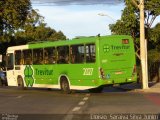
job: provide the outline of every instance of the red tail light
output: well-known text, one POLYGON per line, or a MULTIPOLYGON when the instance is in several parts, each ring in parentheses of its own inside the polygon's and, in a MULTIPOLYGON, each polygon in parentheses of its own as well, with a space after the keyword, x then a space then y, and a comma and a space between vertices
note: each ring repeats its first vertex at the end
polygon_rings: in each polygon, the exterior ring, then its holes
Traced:
POLYGON ((127 39, 122 39, 122 44, 129 44, 129 40, 127 39))
POLYGON ((100 74, 102 79, 106 78, 105 77, 105 76, 104 72, 102 68, 100 68, 100 74))

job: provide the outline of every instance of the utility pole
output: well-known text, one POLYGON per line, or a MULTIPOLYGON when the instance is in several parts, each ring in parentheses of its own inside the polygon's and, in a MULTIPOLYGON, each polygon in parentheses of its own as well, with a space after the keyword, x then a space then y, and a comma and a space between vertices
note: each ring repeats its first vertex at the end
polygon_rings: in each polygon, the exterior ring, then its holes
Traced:
MULTIPOLYGON (((138 6, 137 1, 133 0, 132 1, 132 2, 138 9, 139 7, 140 13, 140 57, 141 63, 142 79, 142 89, 148 89, 148 70, 147 55, 147 40, 145 38, 145 28, 144 23, 145 25, 144 20, 144 0, 139 0, 140 4, 138 6)), ((103 16, 107 16, 113 20, 114 21, 109 15, 101 13, 100 13, 97 15, 103 16)))
POLYGON ((140 53, 141 63, 142 79, 142 88, 144 89, 148 89, 148 70, 147 55, 147 40, 145 38, 145 33, 144 18, 144 0, 140 0, 140 4, 138 6, 137 3, 135 0, 132 0, 133 4, 139 8, 140 12, 140 53))
POLYGON ((142 85, 143 89, 148 89, 148 67, 147 63, 148 65, 147 60, 147 40, 145 38, 145 33, 144 18, 144 0, 140 0, 139 8, 140 10, 140 52, 141 62, 142 78, 142 85))

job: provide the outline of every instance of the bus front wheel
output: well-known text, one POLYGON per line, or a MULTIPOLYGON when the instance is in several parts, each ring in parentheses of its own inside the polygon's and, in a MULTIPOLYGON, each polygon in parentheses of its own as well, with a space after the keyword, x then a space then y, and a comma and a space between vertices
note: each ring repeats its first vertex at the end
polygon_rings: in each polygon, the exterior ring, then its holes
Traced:
POLYGON ((18 88, 23 90, 24 89, 24 85, 22 77, 18 77, 17 80, 18 88))
POLYGON ((61 77, 61 83, 60 81, 61 85, 61 89, 63 92, 68 94, 71 93, 68 81, 66 77, 61 77))

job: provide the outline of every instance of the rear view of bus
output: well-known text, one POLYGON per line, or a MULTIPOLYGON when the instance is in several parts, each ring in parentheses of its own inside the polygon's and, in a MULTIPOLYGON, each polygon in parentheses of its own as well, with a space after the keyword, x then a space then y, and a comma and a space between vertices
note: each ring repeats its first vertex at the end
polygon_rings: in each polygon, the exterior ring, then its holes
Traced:
POLYGON ((121 84, 134 82, 137 80, 136 67, 136 62, 134 44, 132 38, 129 36, 103 36, 105 37, 100 37, 99 43, 100 49, 99 47, 100 66, 99 70, 101 79, 102 79, 103 84, 121 84))

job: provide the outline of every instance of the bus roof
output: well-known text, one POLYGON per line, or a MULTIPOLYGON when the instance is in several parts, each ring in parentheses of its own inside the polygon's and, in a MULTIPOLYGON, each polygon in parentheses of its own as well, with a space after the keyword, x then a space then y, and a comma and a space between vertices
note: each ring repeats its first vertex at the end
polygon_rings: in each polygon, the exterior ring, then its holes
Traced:
POLYGON ((110 35, 108 36, 103 36, 97 37, 99 36, 85 37, 75 38, 71 40, 67 40, 51 41, 41 41, 37 42, 29 43, 25 45, 16 46, 8 47, 7 51, 9 51, 18 50, 32 48, 30 49, 34 48, 38 48, 49 47, 56 46, 71 45, 80 44, 93 43, 97 40, 105 37, 106 38, 131 38, 130 36, 124 35, 110 35))

